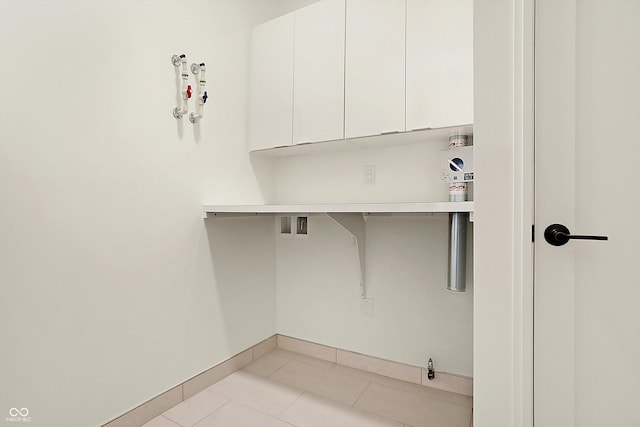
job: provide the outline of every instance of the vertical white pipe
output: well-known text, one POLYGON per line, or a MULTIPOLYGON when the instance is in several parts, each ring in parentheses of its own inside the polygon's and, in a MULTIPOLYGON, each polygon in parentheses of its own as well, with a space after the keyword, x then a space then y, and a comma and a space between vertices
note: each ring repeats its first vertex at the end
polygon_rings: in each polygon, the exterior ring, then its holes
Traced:
POLYGON ((188 90, 189 90, 188 79, 189 76, 187 70, 187 60, 185 55, 180 55, 181 65, 182 88, 181 89, 182 103, 181 107, 176 107, 173 114, 176 119, 179 119, 183 116, 188 112, 188 101, 189 97, 188 90))
POLYGON ((198 64, 192 64, 192 73, 199 75, 198 94, 197 93, 198 104, 196 108, 196 112, 190 114, 189 119, 192 123, 196 123, 203 117, 203 113, 204 105, 207 99, 207 95, 205 90, 206 82, 206 68, 204 63, 198 64))

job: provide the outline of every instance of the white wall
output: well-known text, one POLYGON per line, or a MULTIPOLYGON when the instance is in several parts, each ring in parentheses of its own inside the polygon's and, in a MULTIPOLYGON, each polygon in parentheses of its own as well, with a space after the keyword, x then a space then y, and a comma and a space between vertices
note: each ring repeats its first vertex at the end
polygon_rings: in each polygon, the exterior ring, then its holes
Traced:
POLYGON ((276 11, 278 15, 283 15, 290 12, 306 6, 316 2, 320 0, 279 0, 276 11))
MULTIPOLYGON (((473 269, 469 255, 468 277, 469 289, 465 294, 455 294, 446 290, 448 230, 447 216, 443 215, 429 218, 368 218, 367 223, 367 279, 368 297, 374 298, 374 318, 362 317, 360 309, 357 260, 347 233, 326 217, 311 216, 312 236, 307 240, 277 238, 277 298, 278 332, 296 337, 396 361, 425 366, 429 357, 435 358, 436 370, 473 376, 473 340, 473 269)), ((448 140, 441 140, 394 146, 347 150, 273 159, 275 203, 389 202, 448 201, 447 185, 440 182, 439 152, 447 148, 448 140), (376 165, 375 184, 365 184, 363 170, 364 165, 376 165)))
POLYGON ((448 186, 440 182, 439 152, 449 146, 446 138, 441 141, 434 141, 388 147, 348 150, 329 153, 280 158, 276 160, 274 172, 275 195, 277 202, 297 203, 368 202, 448 201, 448 186), (375 184, 365 184, 363 169, 365 165, 375 165, 375 184))
POLYGON ((246 104, 249 27, 274 16, 278 2, 261 0, 167 1, 48 1, 0 0, 0 424, 11 407, 28 408, 34 426, 84 426, 100 424, 275 333, 275 257, 271 224, 259 219, 201 220, 202 202, 260 203, 271 195, 268 167, 253 167, 246 153, 246 104), (184 120, 177 122, 170 114, 176 103, 176 77, 170 55, 185 52, 191 61, 207 62, 210 97, 202 123, 196 127, 184 120))
POLYGON ((429 357, 434 359, 436 370, 469 376, 473 376, 472 355, 472 321, 473 285, 470 240, 469 244, 467 293, 454 293, 446 290, 448 215, 441 214, 430 216, 369 216, 366 221, 366 278, 367 298, 374 299, 374 317, 368 317, 361 314, 358 257, 349 233, 326 215, 309 216, 309 237, 277 237, 277 320, 279 333, 383 358, 415 365, 425 366, 429 357))
MULTIPOLYGON (((445 214, 430 217, 369 217, 366 222, 366 274, 367 298, 374 298, 374 318, 362 316, 360 306, 358 261, 348 233, 327 217, 316 216, 310 217, 310 238, 277 238, 277 325, 279 333, 383 358, 425 367, 430 356, 435 360, 436 370, 473 377, 473 271, 471 251, 473 246, 471 236, 469 242, 468 291, 460 295, 446 290, 447 271, 448 219, 445 214)), ((439 156, 449 143, 445 140, 281 158, 275 160, 275 192, 277 203, 388 202, 424 201, 448 201, 447 185, 440 182, 439 156), (364 165, 376 165, 375 184, 365 184, 363 170, 364 165)))

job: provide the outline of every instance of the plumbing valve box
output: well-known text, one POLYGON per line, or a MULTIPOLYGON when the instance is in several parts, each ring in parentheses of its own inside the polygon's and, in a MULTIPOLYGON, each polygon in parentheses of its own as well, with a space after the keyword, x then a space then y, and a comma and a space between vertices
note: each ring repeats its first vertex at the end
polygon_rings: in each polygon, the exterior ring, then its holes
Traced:
POLYGON ((440 165, 441 163, 441 182, 445 183, 460 182, 470 182, 474 180, 473 157, 473 146, 464 146, 460 147, 452 148, 441 152, 440 165))

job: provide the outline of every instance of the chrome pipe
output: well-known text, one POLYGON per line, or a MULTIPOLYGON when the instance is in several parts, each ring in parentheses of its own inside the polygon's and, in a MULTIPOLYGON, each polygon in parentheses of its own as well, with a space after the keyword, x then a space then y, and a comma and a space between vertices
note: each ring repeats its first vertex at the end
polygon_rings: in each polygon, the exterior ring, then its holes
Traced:
POLYGON ((447 289, 456 292, 466 292, 466 263, 467 241, 467 230, 469 218, 469 213, 465 212, 453 212, 449 214, 449 243, 448 276, 447 289))

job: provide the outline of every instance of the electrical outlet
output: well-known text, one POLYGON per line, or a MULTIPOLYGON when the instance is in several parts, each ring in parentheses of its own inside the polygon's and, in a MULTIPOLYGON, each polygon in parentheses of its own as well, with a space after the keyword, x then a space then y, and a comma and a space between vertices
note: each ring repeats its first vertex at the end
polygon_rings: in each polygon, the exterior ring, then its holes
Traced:
POLYGON ((363 169, 363 176, 365 184, 375 184, 375 165, 365 165, 363 169))
POLYGON ((365 298, 360 300, 361 302, 361 315, 367 317, 373 317, 373 299, 369 298, 365 298))

